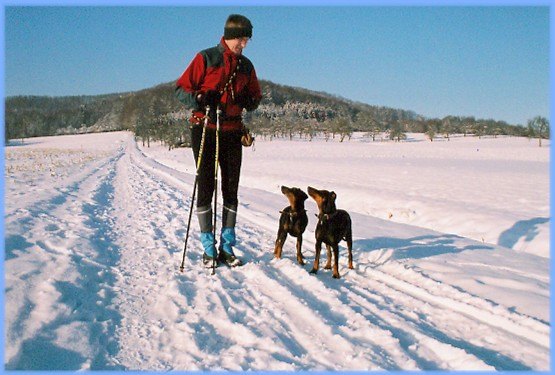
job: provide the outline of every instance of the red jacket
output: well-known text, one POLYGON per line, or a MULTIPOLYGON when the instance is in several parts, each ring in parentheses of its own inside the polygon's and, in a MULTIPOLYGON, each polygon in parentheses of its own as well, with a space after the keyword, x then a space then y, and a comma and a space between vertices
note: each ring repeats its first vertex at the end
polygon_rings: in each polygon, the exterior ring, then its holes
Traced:
MULTIPOLYGON (((202 123, 205 114, 204 108, 200 108, 195 98, 198 93, 215 90, 221 93, 220 107, 224 113, 220 120, 220 127, 222 131, 228 131, 242 129, 241 113, 244 107, 249 112, 257 108, 262 97, 260 88, 253 64, 244 56, 234 54, 227 46, 222 38, 219 44, 215 47, 204 50, 198 53, 176 83, 176 95, 181 102, 193 108, 193 114, 190 119, 190 123, 202 123), (226 85, 235 71, 237 75, 232 79, 230 84, 226 85)), ((209 128, 215 128, 216 117, 212 114, 209 118, 209 128)))

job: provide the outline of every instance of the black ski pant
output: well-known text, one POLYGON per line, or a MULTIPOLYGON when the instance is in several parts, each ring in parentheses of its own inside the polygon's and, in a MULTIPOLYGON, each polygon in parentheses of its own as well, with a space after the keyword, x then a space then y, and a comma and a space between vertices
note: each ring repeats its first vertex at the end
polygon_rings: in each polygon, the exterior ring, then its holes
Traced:
MULTIPOLYGON (((222 227, 235 227, 236 215, 238 204, 238 190, 242 157, 241 131, 219 131, 219 165, 221 186, 223 199, 222 218, 222 227)), ((205 138, 200 167, 197 179, 197 214, 201 232, 212 232, 212 203, 215 186, 215 180, 214 176, 215 168, 216 133, 214 129, 207 128, 205 138)), ((199 156, 203 125, 192 125, 191 130, 191 139, 196 167, 199 156)))

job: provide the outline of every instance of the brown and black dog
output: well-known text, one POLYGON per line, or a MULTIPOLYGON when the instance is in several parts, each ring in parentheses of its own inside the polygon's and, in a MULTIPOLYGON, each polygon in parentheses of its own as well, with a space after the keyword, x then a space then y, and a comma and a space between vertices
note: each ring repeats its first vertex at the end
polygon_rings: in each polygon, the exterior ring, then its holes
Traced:
POLYGON ((304 265, 304 259, 301 251, 302 243, 302 236, 308 223, 308 218, 304 206, 304 202, 308 197, 304 191, 296 187, 290 188, 283 186, 281 188, 282 193, 289 199, 290 205, 279 212, 281 213, 277 238, 275 244, 274 257, 280 259, 282 254, 282 248, 288 234, 297 238, 296 251, 297 249, 297 262, 302 265, 304 265))
POLYGON ((350 216, 345 210, 337 209, 335 203, 336 193, 325 190, 318 190, 309 186, 307 190, 309 195, 316 201, 319 211, 318 218, 318 222, 315 233, 316 240, 314 265, 310 273, 317 273, 319 266, 319 260, 321 251, 322 243, 326 244, 327 250, 327 261, 325 269, 331 269, 331 250, 333 249, 334 260, 333 269, 333 278, 340 278, 338 270, 338 262, 339 250, 338 245, 341 240, 346 240, 348 249, 348 265, 349 269, 353 269, 352 258, 352 224, 350 216))

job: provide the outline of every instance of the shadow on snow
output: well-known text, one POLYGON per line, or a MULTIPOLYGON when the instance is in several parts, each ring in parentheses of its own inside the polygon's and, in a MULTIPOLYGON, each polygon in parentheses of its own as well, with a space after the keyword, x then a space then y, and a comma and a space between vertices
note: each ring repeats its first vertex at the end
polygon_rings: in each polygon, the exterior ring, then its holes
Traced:
POLYGON ((545 223, 549 222, 549 218, 535 218, 528 220, 522 220, 517 222, 510 228, 500 234, 498 241, 498 245, 503 246, 509 248, 513 248, 520 239, 524 237, 524 242, 529 242, 533 241, 535 237, 539 234, 538 226, 545 223))

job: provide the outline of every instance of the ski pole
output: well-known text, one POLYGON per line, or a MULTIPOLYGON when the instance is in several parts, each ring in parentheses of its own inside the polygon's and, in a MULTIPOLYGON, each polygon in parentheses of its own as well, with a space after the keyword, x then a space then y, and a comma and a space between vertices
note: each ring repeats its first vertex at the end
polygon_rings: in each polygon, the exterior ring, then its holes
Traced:
MULTIPOLYGON (((216 227, 217 205, 218 179, 218 174, 219 152, 219 140, 220 124, 220 120, 221 110, 218 104, 216 112, 216 135, 215 158, 215 185, 214 183, 215 188, 214 195, 214 209, 213 228, 214 238, 216 244, 216 227)), ((214 257, 212 267, 212 275, 216 274, 215 273, 215 269, 216 257, 214 257)))
POLYGON ((180 271, 183 272, 187 246, 192 215, 195 198, 197 187, 199 172, 202 160, 203 153, 206 133, 206 128, 207 130, 209 111, 210 109, 208 105, 206 108, 205 117, 201 139, 200 146, 199 154, 197 159, 195 179, 194 180, 192 197, 190 206, 190 210, 188 220, 187 229, 184 247, 183 252, 182 261, 180 267, 180 271))

